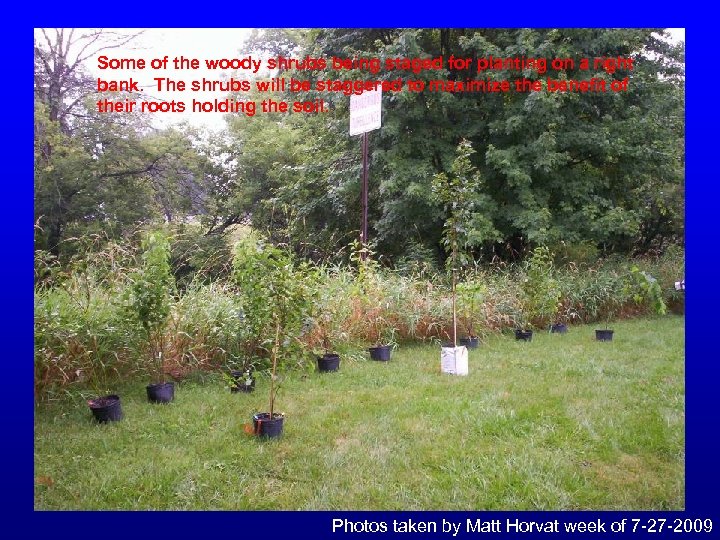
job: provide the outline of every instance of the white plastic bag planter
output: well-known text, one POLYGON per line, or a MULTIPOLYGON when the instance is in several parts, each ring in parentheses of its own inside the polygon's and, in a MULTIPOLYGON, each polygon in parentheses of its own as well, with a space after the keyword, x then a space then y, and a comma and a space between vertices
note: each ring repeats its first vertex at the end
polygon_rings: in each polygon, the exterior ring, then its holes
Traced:
POLYGON ((441 372, 456 375, 468 375, 468 351, 465 346, 449 347, 443 347, 441 349, 441 372))

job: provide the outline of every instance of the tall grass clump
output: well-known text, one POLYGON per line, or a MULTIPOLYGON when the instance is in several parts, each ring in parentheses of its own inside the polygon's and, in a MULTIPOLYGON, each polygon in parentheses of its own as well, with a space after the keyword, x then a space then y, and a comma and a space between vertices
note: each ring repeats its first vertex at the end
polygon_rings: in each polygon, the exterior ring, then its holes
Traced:
POLYGON ((325 353, 334 352, 343 347, 348 342, 350 337, 361 331, 356 324, 358 319, 362 314, 358 312, 355 300, 357 296, 357 284, 354 273, 348 269, 337 265, 322 265, 315 268, 314 279, 315 295, 313 301, 313 305, 302 342, 308 351, 315 356, 325 353))
POLYGON ((675 298, 674 281, 667 277, 673 273, 664 267, 664 261, 657 260, 651 261, 637 260, 618 263, 614 261, 606 261, 584 269, 571 265, 559 272, 559 280, 561 291, 561 311, 577 322, 589 323, 652 313, 661 313, 665 311, 665 304, 675 298), (665 277, 661 277, 664 269, 665 277))
POLYGON ((143 344, 139 326, 127 318, 122 301, 128 286, 127 276, 135 253, 130 247, 111 244, 98 253, 77 255, 63 268, 45 252, 36 252, 36 281, 34 299, 34 364, 36 397, 50 398, 59 391, 68 387, 82 387, 90 383, 98 390, 107 390, 111 378, 135 373, 143 367, 137 352, 143 344))
POLYGON ((469 279, 487 284, 487 292, 485 296, 485 301, 481 307, 484 318, 484 325, 486 332, 497 332, 510 327, 517 327, 521 322, 518 315, 523 309, 522 302, 523 294, 521 282, 514 268, 494 267, 488 270, 477 272, 469 279))
POLYGON ((356 260, 356 267, 324 266, 320 268, 320 280, 319 311, 333 316, 337 339, 344 342, 378 343, 382 341, 423 341, 435 338, 448 339, 452 326, 452 307, 450 298, 446 296, 445 285, 446 277, 434 273, 432 278, 426 273, 421 276, 382 268, 371 257, 364 261, 356 260))
MULTIPOLYGON (((153 338, 140 319, 128 313, 129 300, 152 289, 153 278, 146 279, 147 287, 138 285, 144 263, 140 243, 106 244, 100 252, 78 253, 62 265, 45 251, 36 253, 35 318, 35 386, 38 397, 51 397, 59 391, 92 385, 99 390, 109 389, 111 380, 153 371, 152 342, 162 343, 164 372, 180 377, 195 369, 245 369, 250 365, 259 369, 269 368, 278 323, 281 327, 280 366, 308 368, 314 355, 325 349, 351 349, 391 339, 395 342, 450 341, 453 327, 450 277, 429 265, 404 265, 400 271, 382 267, 371 258, 361 263, 357 256, 349 266, 305 263, 251 233, 239 240, 229 261, 212 260, 216 268, 231 267, 231 272, 209 279, 210 274, 198 271, 174 291, 164 266, 163 325, 153 338)), ((612 258, 575 263, 551 257, 546 249, 535 264, 501 264, 468 266, 459 276, 459 329, 482 337, 519 326, 530 313, 531 323, 544 325, 554 318, 557 322, 586 323, 663 312, 665 304, 675 311, 682 310, 684 298, 674 288, 674 282, 684 278, 683 250, 679 247, 667 250, 662 256, 639 259, 612 258)), ((202 261, 195 261, 196 268, 203 268, 202 261)))
POLYGON ((181 376, 195 369, 215 369, 220 368, 241 369, 247 351, 243 346, 249 339, 249 329, 238 300, 238 291, 228 282, 219 282, 206 284, 194 280, 186 289, 173 306, 167 329, 167 360, 168 368, 175 376, 181 376))

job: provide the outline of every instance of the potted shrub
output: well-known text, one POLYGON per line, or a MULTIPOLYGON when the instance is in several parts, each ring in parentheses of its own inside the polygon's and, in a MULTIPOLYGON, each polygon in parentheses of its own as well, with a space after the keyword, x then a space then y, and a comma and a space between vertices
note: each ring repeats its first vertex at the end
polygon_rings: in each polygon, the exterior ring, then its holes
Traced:
MULTIPOLYGON (((517 303, 513 304, 509 311, 512 315, 512 321, 515 327, 514 334, 517 341, 532 341, 533 331, 530 327, 528 315, 527 315, 529 308, 529 301, 526 294, 525 287, 523 286, 518 297, 517 303)), ((525 279, 523 276, 520 281, 525 279)))
POLYGON ((616 290, 616 287, 612 286, 619 279, 615 279, 611 285, 606 291, 607 296, 603 305, 604 312, 605 328, 595 330, 596 340, 604 342, 613 341, 614 330, 610 328, 610 321, 614 320, 623 304, 623 300, 620 297, 620 290, 616 290))
POLYGON ((275 399, 279 386, 277 378, 278 355, 280 348, 280 321, 276 318, 276 329, 275 340, 272 348, 271 359, 272 362, 271 367, 269 397, 269 406, 267 412, 258 412, 253 415, 253 433, 259 437, 268 438, 276 438, 282 435, 283 431, 285 415, 275 411, 275 399))
POLYGON ((299 356, 300 344, 299 339, 312 304, 312 298, 306 281, 313 278, 306 264, 296 269, 289 254, 263 241, 250 237, 236 244, 233 262, 233 275, 238 285, 244 314, 255 335, 253 342, 260 353, 269 353, 270 359, 269 410, 253 414, 253 432, 257 435, 268 439, 282 435, 285 415, 275 411, 275 398, 279 387, 278 374, 295 355, 299 356))
POLYGON ((619 279, 621 284, 620 291, 611 290, 608 299, 606 309, 606 329, 595 329, 596 341, 613 341, 614 330, 609 329, 609 321, 617 316, 624 303, 625 297, 631 300, 638 306, 645 305, 649 307, 652 313, 660 315, 667 313, 667 308, 662 295, 662 290, 656 279, 646 272, 640 270, 637 266, 633 266, 627 274, 619 279))
MULTIPOLYGON (((524 309, 529 319, 528 323, 539 328, 547 328, 549 324, 552 332, 555 326, 555 331, 562 333, 567 330, 566 326, 555 325, 556 319, 560 306, 561 289, 558 282, 554 275, 553 254, 546 246, 537 246, 525 263, 524 274, 522 285, 525 305, 524 309)), ((528 328, 520 328, 516 333, 516 339, 524 339, 528 341, 532 339, 532 330, 528 328), (530 338, 526 338, 529 332, 530 338)))
POLYGON ((595 330, 596 341, 612 341, 613 331, 609 327, 610 321, 624 301, 619 298, 621 294, 620 278, 616 273, 595 268, 590 271, 591 278, 588 282, 582 297, 578 301, 583 319, 587 322, 605 321, 605 328, 595 330))
POLYGON ((575 309, 570 306, 563 306, 561 301, 560 309, 563 313, 558 317, 556 317, 555 322, 551 324, 550 331, 552 333, 558 333, 563 334, 567 333, 568 329, 568 322, 579 317, 579 315, 575 309))
POLYGON ((315 350, 318 371, 322 373, 339 371, 340 355, 332 349, 332 344, 338 341, 333 337, 342 334, 340 327, 341 322, 337 318, 332 311, 325 310, 314 320, 321 336, 320 342, 322 346, 320 350, 315 350))
POLYGON ((233 380, 231 387, 231 392, 235 393, 239 392, 250 393, 255 390, 255 378, 251 370, 250 369, 243 371, 236 370, 231 372, 231 376, 233 380))
POLYGON ((521 309, 518 310, 513 318, 516 326, 514 333, 516 340, 521 341, 532 341, 533 331, 530 326, 526 315, 524 311, 521 309))
POLYGON ((174 399, 174 383, 165 380, 163 351, 165 347, 164 334, 170 310, 170 301, 175 285, 169 262, 170 251, 169 240, 163 231, 153 231, 145 234, 142 241, 143 250, 141 267, 131 275, 131 285, 129 289, 131 297, 129 304, 131 312, 142 327, 146 335, 152 361, 153 382, 146 387, 148 399, 153 403, 168 403, 174 399))
POLYGON ((254 392, 256 380, 254 374, 254 366, 252 362, 244 363, 240 369, 231 369, 227 377, 231 393, 236 393, 240 392, 249 393, 254 392))
POLYGON ((316 360, 318 372, 325 373, 339 371, 341 356, 335 348, 341 342, 347 340, 347 333, 344 329, 344 324, 348 314, 349 303, 347 298, 342 298, 338 296, 343 291, 338 291, 327 285, 328 280, 324 280, 325 282, 322 286, 318 286, 319 294, 311 318, 311 325, 313 329, 313 336, 308 341, 308 346, 316 360))
POLYGON ((475 323, 478 307, 482 304, 486 291, 486 287, 477 281, 467 280, 457 285, 458 299, 458 309, 460 313, 460 319, 467 335, 459 339, 460 343, 469 349, 473 349, 479 347, 479 337, 475 328, 475 323))
MULTIPOLYGON (((350 289, 350 303, 351 309, 348 313, 334 314, 337 319, 348 318, 354 313, 356 320, 362 321, 363 326, 362 331, 367 331, 367 337, 374 342, 368 349, 371 360, 380 361, 389 361, 393 350, 397 345, 395 338, 396 330, 390 321, 383 315, 389 306, 385 286, 377 271, 380 265, 374 258, 374 251, 367 245, 355 240, 351 243, 350 260, 357 264, 357 275, 350 289)), ((346 334, 342 333, 340 337, 347 338, 346 334)))
POLYGON ((451 166, 449 175, 443 172, 434 175, 432 182, 432 192, 435 200, 441 204, 446 215, 443 230, 443 244, 450 253, 450 257, 447 262, 451 273, 451 295, 453 319, 452 324, 452 342, 441 347, 441 371, 449 373, 467 375, 467 347, 458 345, 457 332, 457 277, 459 267, 467 264, 468 260, 467 249, 471 244, 468 233, 474 212, 481 181, 479 173, 470 160, 470 156, 475 152, 469 140, 462 139, 456 150, 457 155, 451 166))
POLYGON ((123 418, 120 395, 109 393, 107 383, 107 373, 103 370, 95 374, 91 379, 91 383, 94 391, 93 397, 88 398, 86 402, 95 420, 100 423, 104 423, 118 421, 123 418))
POLYGON ((395 337, 396 329, 388 324, 384 318, 377 318, 385 322, 384 323, 383 328, 377 334, 378 338, 374 346, 369 348, 369 351, 371 359, 377 361, 389 361, 391 357, 391 352, 396 348, 397 344, 395 337))
POLYGON ((123 419, 120 397, 114 394, 109 394, 87 400, 87 403, 96 421, 102 423, 117 421, 123 419))

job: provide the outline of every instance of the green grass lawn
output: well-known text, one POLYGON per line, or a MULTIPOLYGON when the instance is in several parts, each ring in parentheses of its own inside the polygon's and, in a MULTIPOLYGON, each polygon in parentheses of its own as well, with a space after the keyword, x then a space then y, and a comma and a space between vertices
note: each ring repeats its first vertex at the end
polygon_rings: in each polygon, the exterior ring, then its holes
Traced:
POLYGON ((470 373, 466 378, 439 373, 439 346, 403 345, 389 363, 345 359, 336 374, 292 374, 284 383, 277 400, 277 409, 286 413, 284 437, 264 442, 244 433, 254 411, 266 410, 268 379, 259 380, 255 394, 231 394, 217 374, 193 377, 177 386, 175 401, 168 405, 147 404, 143 380, 119 387, 125 420, 98 426, 80 397, 37 407, 35 418, 35 509, 358 509, 387 510, 578 509, 682 509, 684 505, 684 318, 671 316, 615 323, 615 341, 596 343, 592 326, 572 327, 567 335, 536 334, 531 343, 516 342, 511 335, 492 336, 469 356, 470 373))

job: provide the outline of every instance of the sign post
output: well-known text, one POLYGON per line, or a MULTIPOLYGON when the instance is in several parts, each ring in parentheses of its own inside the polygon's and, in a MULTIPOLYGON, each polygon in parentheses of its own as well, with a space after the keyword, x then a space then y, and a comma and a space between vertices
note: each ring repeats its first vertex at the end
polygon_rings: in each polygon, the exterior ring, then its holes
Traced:
POLYGON ((382 94, 381 90, 363 92, 359 95, 350 95, 350 136, 362 134, 362 151, 363 157, 361 202, 362 208, 362 224, 360 234, 360 240, 362 248, 361 259, 366 261, 367 253, 366 247, 368 239, 368 186, 369 182, 368 159, 369 146, 368 139, 368 132, 381 127, 381 112, 382 94))
POLYGON ((369 182, 368 159, 368 132, 364 132, 362 135, 362 152, 363 156, 362 175, 362 224, 360 240, 363 250, 361 253, 361 257, 363 261, 366 259, 367 253, 365 249, 368 239, 368 187, 369 182))

